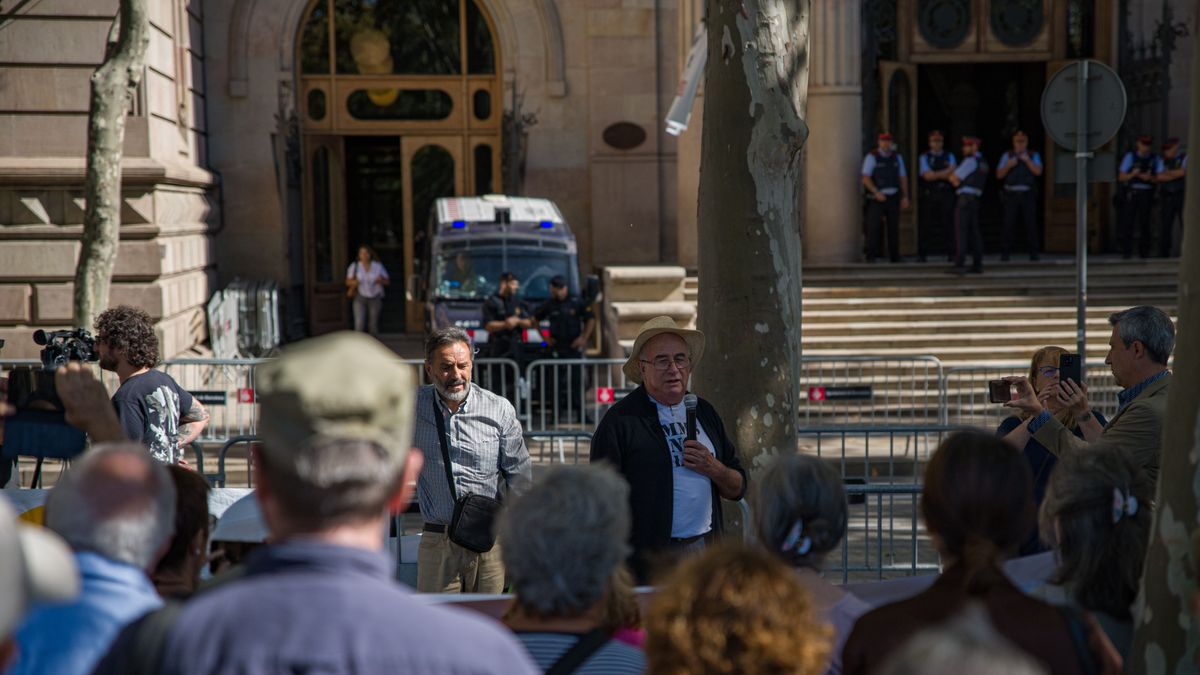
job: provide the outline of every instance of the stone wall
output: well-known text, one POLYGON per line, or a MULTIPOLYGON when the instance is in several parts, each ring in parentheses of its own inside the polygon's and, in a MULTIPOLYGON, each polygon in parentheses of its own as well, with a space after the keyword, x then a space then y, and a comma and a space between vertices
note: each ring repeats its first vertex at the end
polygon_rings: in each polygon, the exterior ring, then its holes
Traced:
MULTIPOLYGON (((32 358, 41 349, 30 339, 33 330, 68 328, 72 314, 73 279, 82 230, 89 77, 103 57, 105 42, 117 5, 116 0, 44 0, 19 9, 2 31, 0 59, 9 64, 0 69, 0 337, 7 341, 0 358, 32 358)), ((152 29, 145 74, 126 123, 121 239, 109 304, 133 304, 155 317, 165 357, 187 350, 207 338, 203 309, 213 287, 214 272, 209 233, 218 216, 213 207, 212 177, 204 168, 205 156, 202 17, 200 0, 150 0, 152 29)))

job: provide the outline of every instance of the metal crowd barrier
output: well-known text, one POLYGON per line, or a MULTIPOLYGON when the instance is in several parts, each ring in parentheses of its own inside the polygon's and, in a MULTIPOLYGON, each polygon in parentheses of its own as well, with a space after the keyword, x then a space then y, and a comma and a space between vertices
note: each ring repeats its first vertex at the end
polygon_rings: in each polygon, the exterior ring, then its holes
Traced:
POLYGON ((625 359, 542 359, 530 363, 525 372, 527 391, 524 420, 526 431, 540 431, 560 429, 593 429, 608 408, 636 386, 625 378, 622 368, 625 359))
MULTIPOLYGON (((946 393, 948 422, 973 425, 994 430, 1002 420, 1019 412, 1001 404, 991 403, 989 399, 988 381, 1013 376, 1028 376, 1029 361, 1015 361, 985 366, 957 367, 946 369, 942 386, 946 393)), ((1120 390, 1110 369, 1101 361, 1088 361, 1084 378, 1089 389, 1088 393, 1089 405, 1110 419, 1116 413, 1118 404, 1117 394, 1120 390)))
POLYGON ((858 424, 946 424, 942 361, 934 356, 876 356, 865 355, 841 357, 802 356, 801 377, 798 409, 802 425, 858 424))
POLYGON ((543 431, 539 432, 526 432, 523 436, 533 464, 539 465, 562 464, 587 464, 589 459, 592 434, 584 431, 543 431))
POLYGON ((255 435, 246 435, 230 438, 223 443, 219 452, 217 474, 204 475, 214 487, 227 487, 228 474, 227 469, 227 462, 230 451, 237 446, 246 445, 245 460, 246 482, 247 487, 253 487, 253 463, 250 458, 250 447, 261 440, 255 435))
MULTIPOLYGON (((523 414, 526 397, 523 392, 519 365, 515 360, 504 358, 475 358, 472 371, 472 381, 480 386, 509 400, 514 406, 519 416, 523 414)), ((424 367, 424 359, 401 359, 402 363, 413 366, 417 369, 419 381, 422 385, 430 383, 424 367)))
POLYGON ((845 485, 849 505, 847 534, 843 540, 838 564, 833 560, 827 561, 826 572, 832 575, 840 574, 843 585, 852 580, 859 581, 939 572, 940 568, 939 558, 924 528, 919 512, 919 497, 923 488, 919 482, 905 483, 871 483, 863 485, 845 485))
POLYGON ((880 480, 918 482, 925 463, 945 437, 952 433, 973 427, 958 425, 904 425, 886 426, 865 425, 849 426, 801 427, 798 432, 799 450, 836 463, 844 480, 868 483, 880 480))

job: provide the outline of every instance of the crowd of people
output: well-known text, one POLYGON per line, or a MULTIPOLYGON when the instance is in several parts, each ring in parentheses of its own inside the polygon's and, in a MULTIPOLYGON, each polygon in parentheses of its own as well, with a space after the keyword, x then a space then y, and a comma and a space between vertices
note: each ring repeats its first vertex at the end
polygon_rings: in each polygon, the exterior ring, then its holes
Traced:
MULTIPOLYGON (((426 386, 383 345, 362 333, 339 333, 294 344, 257 372, 260 441, 251 449, 255 488, 240 519, 258 522, 262 532, 244 539, 218 532, 235 529, 234 506, 210 532, 209 487, 177 451, 199 416, 182 396, 170 413, 175 433, 157 453, 133 423, 87 367, 71 362, 54 375, 69 420, 95 441, 48 493, 43 528, 19 522, 0 498, 0 672, 13 673, 632 673, 1117 673, 1131 654, 1133 613, 1152 517, 1174 328, 1168 315, 1151 306, 1113 314, 1108 363, 1124 391, 1108 422, 1088 402, 1086 384, 1060 376, 1062 350, 1049 347, 1034 354, 1028 376, 1011 377, 1013 415, 993 433, 963 431, 947 436, 924 467, 920 512, 942 572, 917 594, 876 607, 821 574, 847 535, 849 512, 842 476, 828 461, 796 451, 773 458, 752 480, 716 407, 688 391, 689 378, 705 356, 705 336, 661 316, 643 325, 623 371, 638 387, 609 410, 595 431, 589 465, 552 467, 536 476, 513 405, 472 382, 473 343, 461 328, 440 329, 426 340, 426 386), (415 591, 399 583, 385 544, 393 518, 415 498, 423 520, 415 591), (499 622, 420 594, 506 592, 512 602, 499 622), (1053 550, 1055 573, 1033 588, 1021 586, 1004 571, 1007 558, 1040 550, 1053 550), (750 501, 749 539, 726 535, 722 501, 750 501), (227 568, 201 584, 212 540, 253 543, 254 549, 222 548, 227 568)), ((122 390, 154 364, 131 360, 127 338, 110 328, 101 330, 105 367, 139 366, 122 380, 122 390)), ((156 382, 144 403, 171 395, 171 382, 156 382)))
MULTIPOLYGON (((919 155, 917 164, 918 260, 924 262, 941 241, 947 255, 957 273, 981 273, 984 246, 980 218, 981 198, 994 180, 1001 197, 1000 261, 1008 261, 1021 237, 1031 261, 1039 260, 1042 249, 1038 217, 1038 188, 1045 168, 1041 155, 1029 147, 1029 136, 1017 129, 994 167, 986 160, 979 137, 964 135, 961 140, 961 158, 946 148, 941 130, 929 132, 927 150, 919 155)), ((1140 257, 1168 257, 1175 249, 1177 224, 1181 231, 1187 155, 1181 151, 1179 138, 1168 138, 1161 146, 1161 155, 1153 151, 1153 137, 1141 135, 1119 163, 1114 200, 1117 217, 1117 243, 1125 259, 1133 257, 1135 238, 1140 257), (1159 218, 1158 227, 1152 225, 1152 210, 1157 202, 1159 218)), ((885 231, 889 260, 900 262, 900 213, 910 207, 908 172, 903 157, 897 150, 893 136, 885 132, 878 135, 876 148, 866 155, 861 166, 861 181, 866 199, 864 231, 866 260, 871 263, 881 257, 885 231)))

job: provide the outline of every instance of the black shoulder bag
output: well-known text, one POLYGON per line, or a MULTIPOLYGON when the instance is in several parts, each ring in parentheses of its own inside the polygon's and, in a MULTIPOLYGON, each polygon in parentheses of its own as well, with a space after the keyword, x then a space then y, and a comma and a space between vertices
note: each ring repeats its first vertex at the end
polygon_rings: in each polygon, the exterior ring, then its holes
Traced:
POLYGON ((490 551, 494 546, 496 537, 493 531, 494 522, 501 507, 499 499, 477 494, 470 494, 459 498, 454 481, 444 420, 435 398, 432 403, 446 476, 455 506, 451 522, 447 529, 447 534, 451 542, 474 552, 483 553, 490 551))

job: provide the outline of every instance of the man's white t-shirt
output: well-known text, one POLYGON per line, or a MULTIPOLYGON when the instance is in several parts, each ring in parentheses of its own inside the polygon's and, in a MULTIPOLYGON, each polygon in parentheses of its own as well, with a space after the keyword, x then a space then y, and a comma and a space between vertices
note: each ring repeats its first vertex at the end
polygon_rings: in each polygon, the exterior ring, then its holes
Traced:
MULTIPOLYGON (((712 485, 709 478, 683 465, 684 443, 687 437, 686 410, 682 402, 673 406, 667 406, 651 398, 657 408, 660 425, 666 438, 671 457, 673 470, 673 495, 672 538, 685 538, 708 533, 712 526, 712 485)), ((715 456, 712 441, 697 420, 697 440, 715 456)))
POLYGON ((354 278, 358 280, 358 294, 367 298, 383 298, 384 288, 380 281, 384 279, 391 279, 381 262, 372 260, 368 266, 364 266, 356 260, 347 268, 346 278, 354 278))

